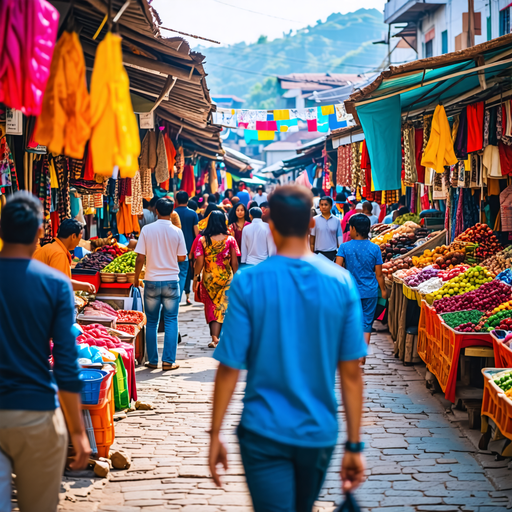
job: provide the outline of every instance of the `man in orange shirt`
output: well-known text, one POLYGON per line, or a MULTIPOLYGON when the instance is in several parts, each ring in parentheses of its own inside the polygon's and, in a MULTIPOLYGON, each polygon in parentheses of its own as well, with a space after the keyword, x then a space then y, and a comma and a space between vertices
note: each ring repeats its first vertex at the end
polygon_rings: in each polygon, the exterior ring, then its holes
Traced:
POLYGON ((71 280, 72 286, 74 291, 85 291, 91 293, 97 292, 94 285, 72 279, 71 272, 71 266, 72 258, 70 252, 75 249, 81 240, 83 227, 81 223, 74 219, 66 219, 60 225, 56 238, 50 243, 38 248, 34 254, 33 258, 65 274, 71 280))

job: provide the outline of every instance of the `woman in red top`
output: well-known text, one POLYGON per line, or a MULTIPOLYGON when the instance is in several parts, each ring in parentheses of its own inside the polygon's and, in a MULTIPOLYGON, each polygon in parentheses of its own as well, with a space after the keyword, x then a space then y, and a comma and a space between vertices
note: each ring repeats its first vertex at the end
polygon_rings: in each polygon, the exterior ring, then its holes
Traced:
POLYGON ((244 204, 240 203, 235 207, 237 208, 232 208, 229 214, 229 230, 230 234, 234 237, 238 245, 239 249, 241 248, 242 232, 245 227, 250 224, 249 219, 249 213, 247 209, 244 204))

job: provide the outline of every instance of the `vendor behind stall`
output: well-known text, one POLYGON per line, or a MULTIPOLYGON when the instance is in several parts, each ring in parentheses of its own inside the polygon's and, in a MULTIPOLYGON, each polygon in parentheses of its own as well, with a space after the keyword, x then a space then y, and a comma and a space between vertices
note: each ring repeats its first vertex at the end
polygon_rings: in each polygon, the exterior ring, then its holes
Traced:
POLYGON ((70 252, 76 248, 82 237, 83 224, 74 219, 66 219, 60 224, 57 236, 52 242, 38 248, 34 254, 33 258, 67 275, 71 281, 72 285, 74 291, 85 291, 91 293, 97 292, 93 284, 84 282, 73 280, 71 274, 71 266, 72 258, 70 252))

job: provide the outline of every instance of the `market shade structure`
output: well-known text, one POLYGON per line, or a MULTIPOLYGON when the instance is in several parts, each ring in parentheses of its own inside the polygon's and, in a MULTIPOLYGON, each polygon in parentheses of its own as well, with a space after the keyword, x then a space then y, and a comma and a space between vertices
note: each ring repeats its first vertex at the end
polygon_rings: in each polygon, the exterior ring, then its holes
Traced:
MULTIPOLYGON (((159 117, 168 123, 173 138, 178 136, 186 148, 212 159, 224 155, 220 139, 220 128, 209 124, 211 113, 215 108, 212 103, 206 83, 206 74, 203 67, 204 56, 199 53, 191 51, 188 42, 180 37, 163 38, 155 20, 159 21, 158 15, 147 0, 132 0, 119 19, 116 28, 122 37, 123 62, 130 80, 130 89, 133 94, 148 101, 141 107, 146 111, 153 102, 153 109, 159 117)), ((74 18, 76 27, 79 32, 88 70, 92 69, 97 46, 107 32, 107 23, 102 27, 95 39, 94 37, 100 28, 108 11, 108 0, 75 0, 70 10, 70 2, 50 0, 65 17, 62 24, 65 27, 70 17, 74 18)), ((125 0, 112 0, 112 12, 114 17, 125 4, 125 0)))
POLYGON ((442 103, 448 116, 453 115, 461 111, 466 105, 484 100, 487 106, 496 104, 512 93, 512 33, 499 38, 461 51, 408 63, 382 72, 373 83, 352 94, 349 100, 345 102, 347 111, 353 114, 356 120, 363 128, 367 142, 372 164, 372 175, 390 174, 389 179, 396 181, 401 172, 396 163, 401 161, 401 148, 400 139, 395 130, 382 129, 390 124, 395 125, 405 118, 410 121, 420 120, 425 114, 432 113, 437 105, 442 103), (394 108, 382 109, 379 115, 374 114, 370 122, 366 112, 374 109, 375 104, 383 102, 393 102, 394 108), (385 153, 379 153, 377 148, 383 145, 388 149, 385 153), (380 138, 380 146, 373 141, 380 138), (396 108, 398 97, 400 108, 396 108))

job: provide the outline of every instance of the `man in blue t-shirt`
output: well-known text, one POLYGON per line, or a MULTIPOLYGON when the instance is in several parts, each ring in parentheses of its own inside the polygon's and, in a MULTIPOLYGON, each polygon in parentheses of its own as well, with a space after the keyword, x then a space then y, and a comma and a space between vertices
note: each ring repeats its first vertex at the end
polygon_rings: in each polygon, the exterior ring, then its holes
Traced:
POLYGON ((341 470, 344 491, 354 490, 363 481, 364 463, 361 456, 360 429, 363 385, 359 359, 366 355, 367 347, 363 338, 361 304, 355 283, 349 273, 320 256, 315 255, 309 250, 308 235, 313 222, 310 217, 313 196, 309 190, 299 186, 287 186, 276 189, 269 200, 270 212, 269 224, 277 249, 277 254, 256 266, 238 273, 231 286, 228 306, 219 345, 213 356, 220 362, 215 385, 209 464, 215 483, 221 485, 216 466, 220 463, 227 467, 226 450, 219 438, 220 427, 242 368, 248 370, 243 412, 238 432, 243 463, 255 511, 282 510, 310 511, 319 493, 336 443, 338 431, 335 386, 336 369, 339 370, 342 396, 346 413, 348 438, 341 470), (318 302, 318 290, 322 290, 322 302, 318 302))
POLYGON ((250 195, 245 189, 245 183, 241 181, 238 184, 239 192, 238 190, 237 196, 240 200, 240 202, 244 204, 247 207, 251 199, 250 195))
POLYGON ((180 216, 181 226, 185 240, 187 251, 187 259, 183 262, 179 262, 180 272, 180 301, 183 291, 186 293, 186 304, 190 306, 190 285, 193 274, 193 270, 191 267, 189 257, 193 242, 199 233, 198 224, 199 221, 197 213, 188 207, 189 196, 187 192, 183 191, 179 191, 176 195, 176 199, 177 207, 173 210, 180 216))
POLYGON ((0 219, 0 237, 4 243, 0 257, 0 510, 10 510, 12 472, 16 474, 17 498, 20 510, 57 511, 60 487, 68 450, 68 430, 76 455, 71 467, 78 470, 85 467, 91 452, 81 413, 81 383, 79 379, 78 352, 72 328, 74 320, 74 302, 70 279, 60 272, 32 258, 38 240, 44 233, 42 226, 43 214, 40 201, 28 192, 18 192, 7 201, 0 219), (52 375, 49 362, 50 351, 54 361, 52 375), (50 350, 50 339, 54 347, 50 350))
POLYGON ((372 326, 379 296, 379 287, 383 299, 387 299, 387 294, 384 277, 382 271, 382 256, 380 247, 368 239, 371 221, 366 214, 357 214, 350 217, 349 221, 351 241, 344 243, 339 247, 336 260, 337 264, 344 267, 351 273, 357 284, 362 305, 365 339, 369 345, 372 330, 372 326))

